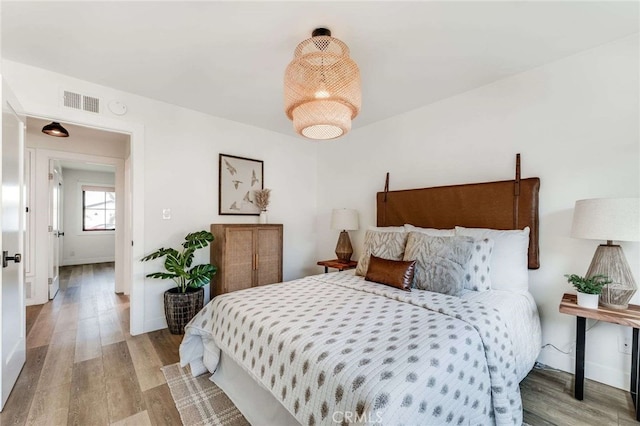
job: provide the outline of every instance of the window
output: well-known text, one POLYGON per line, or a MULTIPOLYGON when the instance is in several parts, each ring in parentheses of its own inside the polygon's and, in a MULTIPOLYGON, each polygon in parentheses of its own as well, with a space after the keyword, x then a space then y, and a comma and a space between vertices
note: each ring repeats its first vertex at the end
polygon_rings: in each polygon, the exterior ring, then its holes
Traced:
POLYGON ((115 231, 116 204, 114 188, 110 187, 82 186, 83 204, 83 231, 115 231))

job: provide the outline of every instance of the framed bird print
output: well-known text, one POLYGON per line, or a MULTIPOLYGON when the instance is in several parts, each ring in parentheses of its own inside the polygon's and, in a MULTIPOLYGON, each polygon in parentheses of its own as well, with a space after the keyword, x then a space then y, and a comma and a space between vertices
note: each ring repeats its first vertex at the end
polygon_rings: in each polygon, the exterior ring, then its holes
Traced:
POLYGON ((254 195, 254 190, 264 189, 263 176, 263 161, 224 154, 219 154, 219 215, 254 215, 258 216, 260 212, 259 208, 255 205, 254 195))

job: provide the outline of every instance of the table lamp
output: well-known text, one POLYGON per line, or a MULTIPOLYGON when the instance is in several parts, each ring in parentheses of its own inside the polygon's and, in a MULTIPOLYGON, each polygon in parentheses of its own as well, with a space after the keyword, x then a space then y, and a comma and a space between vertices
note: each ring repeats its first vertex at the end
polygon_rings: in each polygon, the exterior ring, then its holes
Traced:
POLYGON ((605 287, 600 296, 600 302, 603 306, 614 309, 627 309, 629 301, 638 289, 622 249, 619 245, 614 245, 612 241, 640 241, 640 198, 604 198, 602 199, 589 199, 576 201, 573 218, 571 236, 575 238, 603 240, 608 242, 598 246, 586 275, 587 278, 596 275, 605 275, 613 282, 605 287))
POLYGON ((352 230, 357 230, 359 226, 358 217, 358 212, 353 209, 333 209, 331 217, 331 229, 337 230, 341 230, 335 251, 338 259, 346 263, 350 261, 353 251, 349 235, 347 231, 352 230))

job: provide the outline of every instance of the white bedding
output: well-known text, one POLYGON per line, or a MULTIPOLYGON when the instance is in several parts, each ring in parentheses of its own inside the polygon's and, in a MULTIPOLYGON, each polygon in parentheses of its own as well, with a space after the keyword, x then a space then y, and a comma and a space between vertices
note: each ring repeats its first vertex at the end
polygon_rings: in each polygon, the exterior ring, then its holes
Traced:
POLYGON ((180 350, 182 364, 190 363, 194 374, 215 370, 219 366, 221 351, 243 371, 271 393, 300 423, 330 423, 332 413, 352 410, 367 416, 359 418, 366 423, 375 423, 381 415, 384 424, 435 424, 446 419, 474 424, 519 424, 522 418, 518 383, 532 367, 540 349, 540 327, 536 308, 530 295, 505 292, 466 292, 460 299, 417 290, 409 293, 365 281, 346 272, 309 277, 291 282, 233 293, 216 299, 191 322, 180 350), (429 350, 418 349, 417 365, 406 361, 410 334, 429 350), (456 339, 466 340, 468 346, 485 345, 481 361, 476 351, 464 352, 464 343, 451 344, 445 334, 450 328, 456 339), (470 326, 461 319, 463 315, 481 317, 486 324, 470 326), (423 400, 424 389, 436 382, 438 390, 423 400), (358 330, 358 324, 363 325, 356 335, 346 331, 344 319, 358 330), (259 333, 256 321, 260 324, 276 323, 272 327, 259 333), (461 380, 467 371, 464 386, 455 386, 452 380, 461 380), (393 366, 384 363, 391 358, 404 359, 393 366), (473 369, 477 370, 471 385, 466 382, 473 369), (414 322, 425 327, 406 327, 415 315, 414 322), (266 343, 267 334, 276 334, 271 344, 266 343), (372 309, 358 311, 360 303, 372 309), (378 337, 374 346, 364 343, 378 337), (499 315, 491 315, 493 307, 499 309, 499 315), (369 359, 368 365, 359 365, 363 358, 369 359), (267 363, 267 353, 276 361, 267 363), (295 333, 301 329, 310 334, 295 333), (322 358, 324 351, 332 354, 322 358), (217 328, 212 321, 219 320, 217 328), (259 358, 256 351, 264 352, 259 358))
POLYGON ((497 290, 478 292, 465 290, 461 298, 482 303, 501 312, 502 316, 507 324, 515 355, 518 380, 522 381, 533 367, 541 349, 541 328, 539 316, 535 301, 530 293, 525 291, 516 292, 497 290))

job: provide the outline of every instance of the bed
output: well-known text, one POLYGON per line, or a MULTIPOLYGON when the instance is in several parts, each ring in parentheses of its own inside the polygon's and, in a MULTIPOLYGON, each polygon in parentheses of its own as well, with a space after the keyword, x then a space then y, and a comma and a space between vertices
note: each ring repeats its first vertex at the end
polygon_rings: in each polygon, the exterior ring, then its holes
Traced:
MULTIPOLYGON (((518 160, 515 180, 404 191, 384 191, 378 194, 378 227, 368 230, 362 254, 371 256, 359 264, 359 270, 311 276, 283 283, 249 289, 214 298, 189 324, 180 348, 181 366, 189 365, 194 375, 209 373, 252 424, 380 424, 463 425, 522 424, 522 410, 519 383, 531 369, 540 351, 540 324, 536 305, 528 290, 526 268, 539 267, 537 244, 537 200, 539 184, 538 178, 520 179, 518 160), (365 279, 380 255, 399 265, 410 263, 418 270, 413 260, 402 259, 413 247, 420 249, 411 257, 420 258, 424 246, 442 248, 442 243, 456 242, 455 250, 468 246, 494 255, 476 288, 438 289, 427 287, 409 290, 365 279), (516 238, 521 256, 514 258, 512 247, 504 244, 516 238), (468 210, 469 200, 492 206, 486 212, 480 207, 468 210), (389 238, 402 241, 402 254, 395 253, 389 238), (490 270, 492 288, 479 288, 490 270), (443 218, 432 219, 442 214, 425 215, 424 210, 443 212, 443 218), (385 243, 376 249, 375 238, 385 243), (486 248, 480 249, 480 241, 486 242, 486 248), (510 214, 502 214, 506 204, 510 214)), ((427 283, 451 281, 446 268, 422 268, 427 283)))

